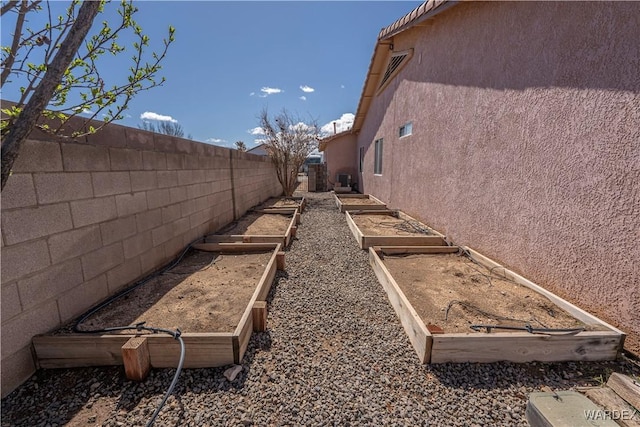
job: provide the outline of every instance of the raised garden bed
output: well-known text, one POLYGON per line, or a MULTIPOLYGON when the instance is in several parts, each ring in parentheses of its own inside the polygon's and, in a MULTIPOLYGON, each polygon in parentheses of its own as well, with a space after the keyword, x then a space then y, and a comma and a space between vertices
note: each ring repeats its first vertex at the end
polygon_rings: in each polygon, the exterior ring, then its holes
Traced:
POLYGON ((249 212, 256 213, 288 214, 296 214, 296 224, 300 224, 301 220, 301 216, 306 204, 304 197, 293 197, 271 198, 264 202, 252 208, 249 212))
POLYGON ((206 243, 231 243, 235 242, 252 243, 281 243, 283 247, 287 247, 297 231, 296 225, 299 220, 299 211, 290 209, 283 209, 283 212, 263 211, 259 212, 253 211, 248 212, 241 218, 226 226, 215 234, 206 236, 206 243))
MULTIPOLYGON (((199 251, 192 251, 170 270, 155 276, 129 293, 93 314, 77 326, 80 331, 100 330, 108 327, 132 325, 144 321, 148 326, 167 329, 180 328, 186 349, 184 366, 188 368, 216 367, 241 362, 254 326, 252 311, 257 302, 263 306, 275 276, 278 263, 283 263, 280 244, 217 244, 203 243, 192 246, 199 251)), ((79 333, 67 328, 49 334, 34 336, 33 343, 39 366, 43 368, 61 368, 123 364, 122 348, 132 337, 141 336, 147 339, 151 367, 176 367, 180 354, 179 342, 169 335, 131 331, 116 333, 79 333)))
POLYGON ((335 201, 340 212, 344 212, 352 210, 387 210, 387 205, 378 199, 371 195, 365 194, 338 194, 334 193, 335 201))
POLYGON ((459 248, 454 246, 436 247, 388 247, 370 247, 370 262, 422 363, 471 362, 587 361, 614 360, 623 347, 625 334, 592 315, 474 251, 464 247, 464 256, 457 255, 459 248), (574 329, 562 332, 551 329, 574 329), (523 328, 529 330, 507 329, 502 328, 523 328))
POLYGON ((345 213, 348 226, 362 249, 366 249, 372 246, 405 245, 430 246, 445 246, 446 242, 441 234, 400 211, 382 210, 380 211, 349 211, 345 213))

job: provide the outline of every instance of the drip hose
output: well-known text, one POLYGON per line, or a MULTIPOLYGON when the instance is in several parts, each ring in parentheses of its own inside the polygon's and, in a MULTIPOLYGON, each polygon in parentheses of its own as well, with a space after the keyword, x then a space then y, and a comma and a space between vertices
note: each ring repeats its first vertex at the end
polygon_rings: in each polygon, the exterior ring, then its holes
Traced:
POLYGON ((559 334, 574 335, 581 332, 585 331, 585 328, 581 327, 575 328, 534 328, 528 325, 522 327, 514 326, 488 325, 470 325, 471 329, 477 332, 481 332, 481 329, 486 329, 486 333, 490 333, 492 329, 509 330, 525 331, 534 334, 559 334))
POLYGON ((108 332, 109 328, 89 330, 83 330, 79 329, 80 325, 85 322, 88 318, 117 300, 127 295, 139 287, 148 282, 152 279, 169 271, 177 266, 194 244, 204 240, 207 236, 203 236, 191 242, 187 246, 173 262, 171 262, 161 269, 152 274, 149 275, 99 304, 90 309, 79 317, 75 322, 73 326, 73 332, 80 333, 93 333, 108 332))
POLYGON ((170 335, 180 343, 180 356, 178 366, 169 387, 162 400, 149 421, 147 422, 146 427, 151 427, 154 423, 161 410, 172 393, 175 387, 184 364, 185 354, 185 345, 179 329, 173 330, 168 329, 144 326, 145 322, 142 322, 135 325, 118 327, 112 327, 104 328, 103 332, 109 332, 130 330, 143 331, 148 331, 154 333, 165 333, 170 335))

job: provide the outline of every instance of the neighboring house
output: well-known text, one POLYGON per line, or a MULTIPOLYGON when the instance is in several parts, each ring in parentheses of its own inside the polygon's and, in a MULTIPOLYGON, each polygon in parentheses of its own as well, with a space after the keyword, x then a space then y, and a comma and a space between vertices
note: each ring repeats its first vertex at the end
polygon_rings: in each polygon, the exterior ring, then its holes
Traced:
POLYGON ((374 195, 392 207, 401 209, 447 235, 453 242, 474 248, 629 333, 625 347, 640 356, 640 129, 640 2, 464 2, 428 1, 379 33, 351 131, 330 137, 322 142, 330 177, 340 170, 358 170, 359 191, 374 195))
POLYGON ((246 152, 257 155, 265 156, 269 155, 268 154, 265 148, 265 144, 260 144, 246 151, 246 152))
POLYGON ((327 137, 320 141, 319 150, 323 152, 327 168, 328 188, 331 189, 336 185, 338 175, 349 175, 351 178, 351 184, 357 184, 358 178, 358 170, 356 166, 357 158, 356 151, 356 136, 349 130, 327 137))

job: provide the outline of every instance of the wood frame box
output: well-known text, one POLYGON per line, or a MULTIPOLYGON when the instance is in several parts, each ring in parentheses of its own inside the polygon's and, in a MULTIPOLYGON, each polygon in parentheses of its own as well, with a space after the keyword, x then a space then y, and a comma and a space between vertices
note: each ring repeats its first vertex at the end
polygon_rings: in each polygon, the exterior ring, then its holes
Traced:
POLYGON ((402 324, 419 358, 422 363, 445 363, 480 362, 485 363, 503 361, 519 362, 542 361, 546 362, 614 360, 623 348, 625 333, 484 256, 468 248, 464 248, 476 262, 490 269, 495 273, 513 281, 542 295, 576 319, 589 325, 596 325, 604 330, 584 331, 570 335, 534 334, 526 332, 509 332, 431 333, 425 324, 431 319, 421 319, 385 265, 384 254, 455 253, 459 249, 453 246, 439 247, 414 247, 388 246, 388 247, 369 247, 370 263, 379 281, 387 293, 388 297, 402 324))
POLYGON ((367 249, 372 246, 390 246, 394 245, 421 246, 446 246, 447 244, 443 235, 400 211, 386 210, 378 211, 349 211, 345 212, 347 223, 358 244, 361 249, 367 249), (412 221, 419 224, 430 232, 430 235, 419 235, 403 236, 391 235, 381 236, 366 234, 361 230, 353 219, 357 215, 376 215, 396 217, 408 221, 412 221))
POLYGON ((387 210, 387 206, 385 203, 371 195, 365 194, 342 194, 334 193, 334 197, 337 207, 341 213, 354 210, 387 210), (368 200, 372 203, 363 203, 364 199, 368 200), (357 203, 353 202, 355 200, 361 203, 357 203), (352 204, 348 202, 352 201, 352 204))
POLYGON ((257 212, 268 212, 278 213, 282 210, 286 210, 297 209, 299 213, 303 212, 306 206, 306 200, 304 196, 281 196, 275 205, 267 206, 268 200, 250 210, 257 212), (281 201, 292 201, 296 204, 293 206, 287 204, 283 206, 276 206, 281 201))
POLYGON ((280 243, 285 248, 289 246, 292 237, 296 237, 297 225, 300 220, 300 213, 295 208, 278 208, 277 210, 254 212, 263 215, 282 215, 289 216, 291 219, 284 233, 285 234, 263 234, 259 235, 253 234, 210 234, 205 237, 205 243, 280 243))
MULTIPOLYGON (((123 334, 59 333, 34 336, 32 340, 38 364, 40 368, 63 368, 110 365, 123 365, 123 359, 121 349, 131 337, 142 336, 147 339, 151 367, 159 368, 176 367, 180 357, 180 346, 178 341, 169 335, 159 334, 123 334)), ((282 246, 278 243, 223 243, 217 244, 204 243, 193 245, 195 249, 216 252, 220 254, 263 252, 272 252, 263 273, 237 326, 230 332, 184 332, 181 336, 184 340, 186 349, 184 367, 189 368, 218 367, 232 364, 240 364, 246 351, 254 327, 252 312, 256 303, 266 300, 276 274, 277 258, 283 255, 281 251, 282 246)))

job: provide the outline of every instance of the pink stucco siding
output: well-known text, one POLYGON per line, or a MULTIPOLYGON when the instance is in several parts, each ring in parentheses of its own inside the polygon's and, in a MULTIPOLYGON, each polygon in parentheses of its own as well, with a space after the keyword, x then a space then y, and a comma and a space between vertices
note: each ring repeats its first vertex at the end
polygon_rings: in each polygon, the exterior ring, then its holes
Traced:
POLYGON ((375 195, 394 208, 400 208, 450 237, 454 242, 474 248, 629 333, 626 348, 640 355, 640 134, 640 2, 473 2, 462 4, 394 37, 394 51, 414 48, 414 56, 384 91, 374 99, 358 135, 357 146, 366 149, 361 191, 375 195), (384 137, 383 173, 375 177, 373 140, 384 137), (398 139, 398 127, 409 121, 413 122, 413 135, 398 139))

